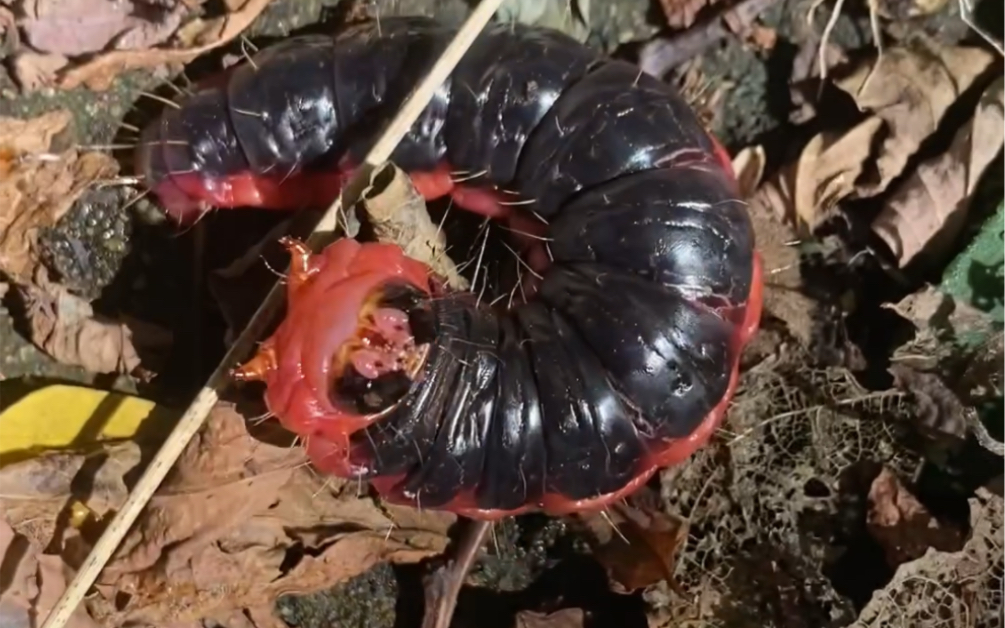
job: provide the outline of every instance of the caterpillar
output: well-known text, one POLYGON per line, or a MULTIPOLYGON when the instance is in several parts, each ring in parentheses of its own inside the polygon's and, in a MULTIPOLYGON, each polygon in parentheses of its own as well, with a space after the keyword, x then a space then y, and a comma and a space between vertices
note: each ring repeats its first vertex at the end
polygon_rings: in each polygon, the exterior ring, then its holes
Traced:
MULTIPOLYGON (((314 466, 339 477, 366 479, 386 500, 488 520, 533 510, 554 514, 597 509, 634 492, 660 468, 681 463, 706 443, 720 423, 736 387, 740 353, 758 327, 763 279, 752 226, 726 154, 675 89, 628 62, 605 56, 556 31, 523 25, 495 24, 487 26, 390 157, 428 200, 449 197, 456 206, 507 225, 529 271, 515 304, 490 303, 471 290, 449 289, 425 264, 406 257, 396 245, 342 238, 316 255, 296 240, 284 240, 292 255, 286 317, 253 359, 234 372, 237 379, 265 381, 267 406, 286 428, 302 436, 314 466), (479 175, 459 183, 451 174, 458 170, 479 175)), ((455 29, 426 17, 397 17, 357 25, 331 36, 299 36, 264 49, 144 127, 135 165, 170 217, 183 224, 211 208, 259 207, 280 210, 328 206, 387 122, 452 38, 455 29)))

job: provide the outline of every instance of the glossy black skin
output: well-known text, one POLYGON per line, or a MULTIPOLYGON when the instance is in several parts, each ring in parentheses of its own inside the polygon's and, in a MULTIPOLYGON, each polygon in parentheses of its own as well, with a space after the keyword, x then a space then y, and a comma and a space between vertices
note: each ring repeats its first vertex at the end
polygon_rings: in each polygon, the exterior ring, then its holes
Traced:
MULTIPOLYGON (((353 458, 371 476, 404 474, 404 493, 426 507, 444 506, 462 492, 473 491, 479 508, 510 510, 554 492, 574 501, 618 491, 640 472, 647 451, 660 449, 659 440, 689 435, 724 395, 730 376, 735 325, 718 316, 714 308, 745 303, 751 287, 753 236, 746 210, 731 179, 715 161, 713 144, 676 90, 627 63, 609 60, 559 33, 499 24, 483 33, 391 158, 405 170, 429 169, 445 159, 457 170, 486 171, 485 180, 537 200, 531 209, 548 221, 553 261, 536 296, 510 311, 479 306, 469 293, 432 301, 435 340, 421 378, 386 417, 352 436, 353 458)), ((151 175, 195 168, 210 178, 249 169, 262 173, 326 166, 347 151, 359 158, 393 113, 449 41, 454 31, 424 18, 390 18, 356 28, 337 38, 298 38, 266 50, 230 78, 225 91, 208 91, 172 112, 152 132, 164 139, 185 139, 189 146, 167 147, 151 166, 151 175)))

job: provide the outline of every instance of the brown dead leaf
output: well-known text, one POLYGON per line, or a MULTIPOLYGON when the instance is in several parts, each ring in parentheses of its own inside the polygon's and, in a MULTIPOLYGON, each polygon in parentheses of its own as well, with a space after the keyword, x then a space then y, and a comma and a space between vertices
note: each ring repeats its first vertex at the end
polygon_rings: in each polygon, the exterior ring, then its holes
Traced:
POLYGON ((295 468, 305 462, 302 450, 296 447, 277 447, 256 440, 249 435, 243 417, 227 405, 215 410, 184 451, 167 478, 148 504, 142 521, 120 545, 116 555, 105 571, 110 574, 131 573, 149 568, 160 562, 168 572, 178 569, 205 545, 206 538, 219 538, 232 528, 247 521, 254 513, 266 510, 276 501, 279 489, 288 482, 295 468))
POLYGON ((590 515, 582 519, 590 531, 590 538, 595 558, 606 568, 615 588, 630 593, 663 581, 674 587, 674 574, 677 551, 687 537, 687 523, 684 519, 667 514, 660 509, 656 496, 646 490, 637 494, 626 503, 611 507, 605 515, 590 515))
POLYGON ((9 46, 15 49, 20 46, 20 36, 17 30, 17 22, 14 13, 6 6, 7 2, 0 3, 0 37, 9 41, 9 46))
POLYGON ((972 119, 958 131, 947 152, 923 162, 896 191, 873 222, 872 229, 887 243, 902 268, 923 251, 938 261, 943 259, 966 223, 970 201, 979 180, 987 167, 1002 149, 1005 132, 1005 79, 999 78, 984 93, 972 119))
POLYGON ((107 49, 132 50, 152 47, 166 41, 179 26, 188 8, 180 2, 131 0, 109 2, 105 0, 28 0, 21 3, 24 15, 20 22, 21 29, 32 48, 38 52, 59 54, 68 57, 97 53, 107 49))
POLYGON ((965 302, 961 301, 931 285, 926 286, 905 297, 895 304, 884 304, 883 307, 892 310, 912 323, 920 333, 929 333, 936 339, 948 337, 959 337, 966 333, 974 333, 981 335, 992 332, 995 324, 989 314, 977 309, 965 302))
POLYGON ((22 90, 28 92, 52 85, 58 72, 69 64, 69 59, 59 54, 47 53, 38 53, 30 51, 21 51, 15 54, 11 63, 11 68, 15 79, 22 90))
POLYGON ((35 285, 22 287, 32 342, 60 363, 80 367, 92 373, 132 373, 142 364, 137 346, 155 351, 168 347, 172 340, 171 332, 151 324, 138 321, 116 321, 97 316, 88 302, 47 279, 45 269, 40 269, 36 274, 35 285))
POLYGON ((755 23, 746 34, 746 40, 752 44, 757 50, 770 52, 775 48, 778 38, 778 33, 774 28, 766 27, 755 23))
POLYGON ((522 611, 516 614, 515 628, 581 628, 585 627, 586 618, 584 610, 576 608, 568 608, 546 614, 529 611, 522 611))
MULTIPOLYGON (((107 628, 139 624, 162 626, 196 625, 204 618, 227 618, 247 608, 257 628, 268 625, 262 612, 279 594, 317 591, 364 572, 378 562, 415 562, 443 551, 448 541, 447 530, 455 519, 452 515, 384 505, 359 494, 359 483, 318 477, 307 467, 303 449, 290 445, 291 436, 269 422, 253 427, 258 439, 249 433, 250 422, 229 404, 220 403, 185 451, 103 572, 96 586, 100 594, 85 602, 93 618, 107 628)), ((135 466, 136 446, 129 443, 103 449, 97 454, 53 454, 6 465, 0 472, 4 492, 0 499, 7 520, 41 546, 53 544, 67 563, 77 565, 87 547, 84 540, 58 516, 76 496, 87 509, 109 513, 126 498, 122 475, 135 466), (71 488, 95 483, 91 495, 79 496, 71 488), (94 468, 95 455, 100 455, 101 465, 94 468)))
POLYGON ((965 540, 962 531, 948 524, 939 523, 889 469, 884 468, 871 485, 868 498, 867 528, 875 540, 883 547, 888 564, 894 568, 906 562, 920 558, 931 548, 944 552, 955 552, 963 548, 965 540))
POLYGON ((68 111, 58 110, 29 119, 24 119, 5 117, 0 117, 0 152, 8 154, 10 159, 29 157, 36 154, 50 152, 55 139, 66 132, 72 120, 72 116, 68 111))
POLYGON ((866 63, 849 76, 836 83, 838 87, 853 97, 861 110, 873 113, 885 125, 886 135, 874 165, 879 175, 857 181, 855 193, 858 198, 868 198, 883 192, 891 181, 901 174, 908 161, 925 139, 935 131, 945 112, 972 83, 995 60, 992 54, 978 47, 945 46, 920 35, 907 44, 886 50, 877 62, 866 63))
POLYGON ((47 546, 56 534, 57 516, 67 504, 76 504, 84 513, 100 519, 106 517, 126 499, 128 491, 122 478, 140 463, 140 448, 134 443, 128 442, 103 447, 91 452, 49 452, 0 468, 0 505, 8 522, 19 532, 29 537, 33 542, 42 546, 47 546))
POLYGON ((1001 568, 1003 543, 1003 499, 983 489, 977 489, 969 500, 969 519, 971 534, 961 551, 951 553, 930 549, 922 557, 899 566, 888 584, 875 592, 860 614, 854 628, 896 625, 907 626, 993 626, 1001 622, 1002 613, 1001 594, 1001 568))
POLYGON ((717 0, 660 0, 659 3, 665 16, 667 25, 674 29, 684 29, 688 28, 694 24, 699 13, 702 9, 712 4, 717 0))
POLYGON ((107 90, 116 76, 127 70, 156 67, 161 65, 187 63, 196 57, 227 43, 241 34, 268 5, 272 0, 246 0, 240 8, 222 17, 209 20, 196 20, 184 30, 184 37, 178 37, 193 43, 183 48, 155 48, 144 50, 117 50, 101 54, 92 60, 70 70, 61 76, 58 83, 61 88, 72 89, 83 85, 95 91, 107 90))
POLYGON ((959 398, 938 375, 914 369, 904 364, 894 364, 887 369, 894 377, 895 385, 914 399, 915 404, 914 421, 920 429, 932 436, 949 436, 960 441, 966 437, 969 422, 968 414, 972 409, 965 406, 959 398))
MULTIPOLYGON (((990 315, 931 286, 926 286, 895 304, 884 304, 883 307, 892 310, 912 323, 915 328, 915 335, 911 340, 896 348, 891 358, 894 363, 906 365, 921 370, 936 370, 941 362, 954 359, 959 351, 960 342, 973 338, 986 337, 991 341, 984 356, 994 355, 995 324, 990 315)), ((994 372, 1000 371, 1000 362, 994 372)))
MULTIPOLYGON (((0 562, 3 566, 2 578, 3 586, 0 590, 0 626, 7 628, 37 628, 52 609, 64 591, 68 580, 72 577, 59 557, 54 555, 42 555, 42 549, 25 536, 17 533, 5 520, 0 520, 0 562)), ((100 627, 87 614, 83 608, 78 608, 71 615, 65 628, 96 628, 100 627)))
MULTIPOLYGON (((289 625, 274 613, 273 605, 265 604, 259 607, 238 610, 222 617, 205 618, 201 621, 192 623, 190 628, 205 628, 210 625, 220 628, 289 628, 289 625)), ((170 628, 183 628, 176 625, 170 628)))
POLYGON ((21 284, 30 284, 41 266, 34 248, 38 228, 52 225, 61 218, 83 192, 96 181, 108 178, 117 172, 117 162, 109 155, 96 152, 79 153, 72 149, 52 154, 54 140, 65 132, 71 118, 69 114, 61 111, 43 115, 29 120, 0 118, 0 155, 6 160, 1 164, 4 176, 0 178, 0 271, 21 284))
POLYGON ((845 51, 831 40, 824 42, 821 50, 822 31, 807 22, 797 23, 797 35, 794 39, 799 42, 797 52, 792 62, 792 68, 789 79, 790 100, 792 105, 789 115, 789 121, 793 124, 800 125, 812 119, 817 114, 818 102, 820 95, 821 57, 823 61, 823 72, 828 72, 833 68, 848 61, 845 51))
POLYGON ((220 404, 185 452, 104 571, 99 585, 103 595, 90 601, 91 614, 109 627, 135 622, 157 625, 192 622, 208 617, 225 617, 239 609, 260 607, 280 594, 314 592, 360 574, 379 562, 414 562, 438 553, 447 546, 446 531, 455 518, 451 515, 382 507, 369 498, 358 496, 358 483, 319 477, 307 467, 303 449, 281 442, 273 429, 267 442, 251 437, 246 419, 227 404, 220 404), (130 594, 127 605, 115 605, 118 591, 130 594))
POLYGON ((748 199, 752 197, 763 179, 766 163, 766 154, 763 146, 757 145, 751 147, 747 147, 738 152, 732 160, 732 165, 740 191, 741 198, 748 199))
POLYGON ((855 190, 855 182, 863 172, 871 150, 872 143, 881 127, 881 121, 876 118, 869 118, 838 137, 818 133, 803 150, 792 172, 794 193, 793 206, 797 222, 805 233, 812 233, 822 220, 827 218, 836 204, 855 190))
POLYGON ((426 210, 425 199, 418 193, 408 174, 389 161, 374 171, 370 178, 368 187, 361 193, 361 203, 373 225, 374 234, 379 241, 395 243, 401 246, 407 256, 426 263, 454 289, 465 291, 468 287, 468 281, 459 272, 446 253, 447 245, 446 239, 438 225, 431 220, 426 210))
MULTIPOLYGON (((794 228, 784 220, 785 210, 778 209, 791 203, 791 196, 781 187, 788 184, 786 179, 776 176, 762 183, 765 155, 762 147, 756 146, 741 150, 732 161, 744 198, 749 199, 749 211, 765 273, 764 314, 785 323, 789 333, 804 345, 809 347, 819 309, 818 303, 805 295, 800 268, 800 253, 795 245, 799 239, 794 228)), ((766 333, 762 328, 748 349, 748 354, 756 350, 758 342, 766 333)))
POLYGON ((838 202, 847 197, 855 190, 855 182, 866 168, 874 138, 882 127, 882 120, 872 116, 843 134, 820 133, 810 140, 796 161, 784 167, 762 186, 760 202, 780 219, 794 226, 801 237, 809 236, 821 222, 827 219, 838 202))

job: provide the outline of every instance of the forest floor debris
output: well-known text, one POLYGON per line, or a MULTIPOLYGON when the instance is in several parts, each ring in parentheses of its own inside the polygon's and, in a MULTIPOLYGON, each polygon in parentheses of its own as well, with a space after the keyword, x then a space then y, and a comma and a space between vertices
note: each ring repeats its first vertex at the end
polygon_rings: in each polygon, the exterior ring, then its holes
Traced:
MULTIPOLYGON (((806 23, 807 0, 603 2, 506 2, 505 19, 556 26, 578 39, 610 49, 631 43, 644 68, 679 84, 707 122, 727 140, 751 208, 768 275, 764 325, 746 354, 740 391, 721 433, 687 465, 665 471, 647 493, 608 514, 537 529, 534 517, 522 517, 484 549, 480 561, 522 573, 472 577, 457 617, 462 626, 472 598, 497 604, 500 627, 585 628, 612 617, 667 628, 684 624, 881 628, 976 625, 1001 620, 1002 432, 984 408, 1001 398, 1002 325, 990 314, 1001 294, 954 298, 937 283, 946 263, 963 252, 973 226, 986 220, 987 174, 1002 168, 1002 60, 960 21, 953 2, 904 13, 901 2, 878 16, 885 35, 882 56, 868 36, 870 15, 843 8, 821 56, 821 25, 806 23), (586 558, 602 579, 602 593, 574 581, 562 567, 586 558), (498 586, 506 578, 536 583, 512 593, 498 586)), ((144 75, 150 84, 210 51, 237 59, 254 48, 244 36, 288 31, 287 15, 320 15, 324 3, 351 17, 372 16, 372 3, 311 2, 290 9, 285 0, 95 2, 91 0, 1 1, 5 64, 24 94, 8 102, 52 102, 53 107, 0 120, 0 269, 11 328, 55 360, 93 373, 128 372, 151 395, 177 403, 201 378, 258 301, 256 285, 275 272, 264 264, 278 249, 264 240, 292 226, 273 217, 215 215, 193 232, 165 236, 124 180, 129 174, 96 143, 118 143, 111 135, 96 140, 64 97, 117 99, 119 86, 144 75), (101 188, 103 202, 130 216, 130 227, 106 240, 130 245, 109 263, 79 263, 80 236, 57 239, 73 264, 47 253, 72 214, 101 188), (149 292, 177 295, 163 279, 207 287, 186 315, 150 316, 149 292), (67 37, 63 15, 85 15, 84 28, 67 37), (140 258, 143 271, 162 266, 164 275, 116 271, 140 258), (150 247, 167 240, 190 248, 150 247)), ((379 504, 358 485, 314 476, 300 452, 242 401, 220 405, 112 561, 71 627, 139 625, 322 628, 328 621, 321 592, 335 586, 385 597, 387 613, 347 613, 359 627, 390 626, 410 605, 409 574, 447 547, 453 517, 379 504)), ((45 454, 0 467, 0 499, 5 511, 0 547, 15 576, 0 594, 0 615, 27 625, 55 599, 136 477, 153 444, 137 441, 45 454)), ((467 5, 419 1, 386 3, 379 11, 464 14, 467 5)), ((439 232, 415 246, 443 250, 439 232)), ((991 206, 1000 202, 1000 182, 991 181, 991 206)), ((327 603, 354 604, 333 594, 327 603)))

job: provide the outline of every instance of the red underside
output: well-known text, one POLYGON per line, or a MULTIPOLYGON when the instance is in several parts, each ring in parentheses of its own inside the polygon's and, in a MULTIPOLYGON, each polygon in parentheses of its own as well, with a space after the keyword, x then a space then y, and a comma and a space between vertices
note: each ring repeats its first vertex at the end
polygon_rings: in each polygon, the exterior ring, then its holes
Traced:
MULTIPOLYGON (((364 470, 349 451, 349 435, 381 418, 357 415, 332 405, 326 394, 334 355, 354 331, 363 302, 370 291, 392 278, 401 278, 425 290, 430 290, 428 267, 404 256, 397 246, 340 240, 310 259, 308 272, 298 281, 290 281, 288 314, 275 334, 261 346, 276 352, 276 368, 266 378, 266 402, 285 427, 302 436, 310 459, 319 470, 343 477, 353 477, 364 470)), ((182 223, 191 222, 212 207, 222 208, 248 206, 286 210, 328 206, 351 175, 351 168, 344 167, 333 173, 299 173, 281 179, 242 173, 209 183, 197 174, 176 175, 160 182, 154 189, 169 215, 182 223)), ((747 303, 723 315, 740 323, 732 341, 735 358, 726 394, 689 437, 653 444, 635 479, 621 490, 586 500, 571 500, 555 494, 545 495, 542 501, 508 511, 478 509, 473 493, 462 494, 440 509, 476 519, 496 519, 532 510, 561 514, 599 509, 636 491, 659 469, 681 463, 707 443, 720 424, 735 392, 741 351, 758 329, 762 303, 763 280, 760 256, 755 253, 751 292, 747 303)), ((454 185, 447 163, 434 171, 410 175, 419 192, 429 201, 450 195, 455 204, 469 211, 510 222, 515 230, 538 231, 542 225, 499 203, 500 195, 494 191, 454 185)), ((370 483, 389 502, 422 507, 421 500, 404 495, 399 487, 402 477, 381 477, 370 483)), ((715 153, 723 168, 732 174, 731 162, 725 149, 716 142, 715 153)))

